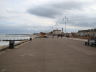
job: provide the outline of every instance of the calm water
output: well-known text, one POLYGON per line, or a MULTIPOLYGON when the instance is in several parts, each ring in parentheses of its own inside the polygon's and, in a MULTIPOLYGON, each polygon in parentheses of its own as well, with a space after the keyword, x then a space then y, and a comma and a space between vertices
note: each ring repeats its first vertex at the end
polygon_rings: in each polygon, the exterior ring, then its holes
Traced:
MULTIPOLYGON (((29 39, 31 37, 28 35, 0 35, 0 46, 4 46, 9 44, 9 42, 7 41, 1 41, 4 40, 18 40, 29 39)), ((14 42, 17 43, 21 41, 19 41, 14 42)))

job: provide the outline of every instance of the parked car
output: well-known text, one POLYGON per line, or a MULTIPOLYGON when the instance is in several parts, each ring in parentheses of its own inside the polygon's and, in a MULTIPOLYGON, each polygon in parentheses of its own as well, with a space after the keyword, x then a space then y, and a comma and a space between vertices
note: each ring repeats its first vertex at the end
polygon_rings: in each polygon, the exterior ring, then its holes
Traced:
POLYGON ((85 42, 85 45, 92 46, 96 46, 96 39, 89 39, 87 40, 89 41, 85 42))

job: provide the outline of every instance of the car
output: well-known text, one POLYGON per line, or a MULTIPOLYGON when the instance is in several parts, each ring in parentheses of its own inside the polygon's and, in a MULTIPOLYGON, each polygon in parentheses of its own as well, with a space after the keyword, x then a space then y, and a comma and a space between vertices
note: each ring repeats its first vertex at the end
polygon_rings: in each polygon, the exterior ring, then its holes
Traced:
POLYGON ((92 46, 96 46, 96 39, 89 39, 87 40, 89 41, 85 42, 85 45, 92 46))

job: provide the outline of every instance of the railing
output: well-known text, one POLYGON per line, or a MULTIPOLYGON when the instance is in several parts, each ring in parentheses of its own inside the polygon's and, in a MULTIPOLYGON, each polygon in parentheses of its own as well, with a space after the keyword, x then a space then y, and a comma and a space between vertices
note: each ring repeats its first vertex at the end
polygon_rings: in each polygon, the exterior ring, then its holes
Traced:
POLYGON ((1 35, 0 37, 0 41, 8 41, 9 43, 9 48, 13 49, 15 45, 15 41, 21 41, 28 40, 32 40, 32 37, 31 37, 27 35, 1 35))
POLYGON ((0 39, 1 41, 6 40, 18 40, 29 39, 31 37, 27 35, 0 35, 0 39))

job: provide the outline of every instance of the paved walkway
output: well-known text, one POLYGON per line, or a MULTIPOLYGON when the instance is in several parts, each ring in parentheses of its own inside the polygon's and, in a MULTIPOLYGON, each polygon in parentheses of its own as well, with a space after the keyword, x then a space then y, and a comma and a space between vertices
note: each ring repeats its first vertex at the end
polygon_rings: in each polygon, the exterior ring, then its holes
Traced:
POLYGON ((0 72, 96 72, 96 48, 92 48, 87 46, 84 46, 84 42, 82 41, 73 40, 64 38, 65 39, 55 39, 49 38, 51 39, 47 38, 49 39, 35 39, 31 42, 32 41, 23 44, 19 46, 18 45, 15 49, 9 50, 11 49, 4 51, 0 52, 0 72))

